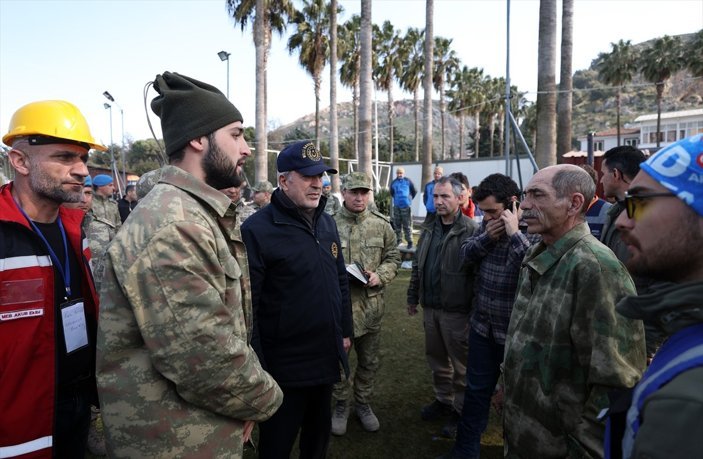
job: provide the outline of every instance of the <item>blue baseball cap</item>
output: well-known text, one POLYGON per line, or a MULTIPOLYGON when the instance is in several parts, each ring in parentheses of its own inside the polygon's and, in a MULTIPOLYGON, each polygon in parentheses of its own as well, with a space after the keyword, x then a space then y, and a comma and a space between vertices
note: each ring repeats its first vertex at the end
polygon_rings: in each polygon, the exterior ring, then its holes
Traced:
POLYGON ((687 204, 699 215, 703 216, 703 133, 680 140, 666 147, 656 153, 640 165, 641 169, 687 204))
POLYGON ((93 177, 93 185, 99 187, 107 185, 113 183, 113 179, 111 176, 104 174, 100 174, 93 177))
POLYGON ((336 175, 338 171, 326 165, 323 161, 320 153, 313 143, 306 141, 294 143, 288 146, 279 153, 277 160, 277 168, 278 172, 296 171, 302 175, 307 176, 315 176, 325 172, 336 175))
POLYGON ((92 180, 90 175, 89 175, 85 178, 84 183, 84 187, 92 187, 92 180))

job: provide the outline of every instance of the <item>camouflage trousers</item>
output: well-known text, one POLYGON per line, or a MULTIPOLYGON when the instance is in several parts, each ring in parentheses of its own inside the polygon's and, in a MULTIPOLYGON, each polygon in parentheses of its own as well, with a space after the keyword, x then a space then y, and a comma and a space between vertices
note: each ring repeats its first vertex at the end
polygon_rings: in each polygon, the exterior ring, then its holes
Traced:
POLYGON ((395 207, 393 209, 393 225, 396 237, 396 241, 399 245, 402 241, 401 234, 401 228, 404 234, 407 244, 412 246, 412 222, 411 209, 410 207, 402 209, 395 207))
POLYGON ((355 337, 352 349, 356 354, 356 365, 352 370, 352 374, 349 379, 345 379, 342 371, 342 381, 334 385, 333 392, 334 399, 338 401, 349 401, 353 386, 354 399, 357 404, 368 404, 372 395, 375 383, 376 374, 380 366, 380 332, 369 332, 359 337, 355 337))

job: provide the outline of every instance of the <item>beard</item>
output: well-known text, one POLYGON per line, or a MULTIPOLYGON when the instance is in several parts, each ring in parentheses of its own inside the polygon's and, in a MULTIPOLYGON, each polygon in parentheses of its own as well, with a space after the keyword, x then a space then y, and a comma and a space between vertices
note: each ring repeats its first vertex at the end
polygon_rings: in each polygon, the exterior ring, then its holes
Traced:
POLYGON ((237 173, 237 165, 218 147, 213 133, 208 136, 209 147, 202 160, 202 167, 205 174, 205 183, 218 190, 234 187, 238 187, 242 184, 243 180, 242 176, 237 173))
POLYGON ((39 196, 55 202, 59 204, 64 203, 77 203, 81 201, 82 195, 82 189, 79 191, 67 191, 62 188, 62 182, 53 178, 33 162, 30 162, 29 170, 30 168, 29 181, 31 190, 39 196))

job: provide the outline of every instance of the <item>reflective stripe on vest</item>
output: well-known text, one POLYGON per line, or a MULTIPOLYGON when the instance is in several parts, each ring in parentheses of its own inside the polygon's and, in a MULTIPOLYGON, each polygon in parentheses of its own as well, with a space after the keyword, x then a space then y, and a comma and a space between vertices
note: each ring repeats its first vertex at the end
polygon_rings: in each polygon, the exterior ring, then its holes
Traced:
POLYGON ((16 445, 0 447, 0 458, 7 458, 19 456, 43 449, 52 447, 52 436, 46 436, 31 441, 16 445))

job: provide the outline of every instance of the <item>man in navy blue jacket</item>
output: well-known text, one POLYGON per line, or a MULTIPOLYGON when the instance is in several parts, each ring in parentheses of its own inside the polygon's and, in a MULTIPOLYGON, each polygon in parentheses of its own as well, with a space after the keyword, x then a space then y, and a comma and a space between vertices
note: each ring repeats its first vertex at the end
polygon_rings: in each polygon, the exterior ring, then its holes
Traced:
POLYGON ((328 447, 331 424, 331 398, 333 383, 340 381, 340 367, 348 373, 347 353, 351 345, 352 325, 348 278, 335 222, 324 210, 327 200, 322 194, 322 176, 324 172, 337 174, 335 170, 324 164, 318 151, 311 142, 298 142, 287 147, 280 153, 277 162, 279 188, 274 191, 270 204, 247 219, 240 229, 247 248, 251 279, 254 329, 252 342, 264 369, 274 377, 284 393, 284 402, 274 416, 260 425, 259 458, 289 457, 297 435, 300 429, 300 458, 324 458, 328 447))

